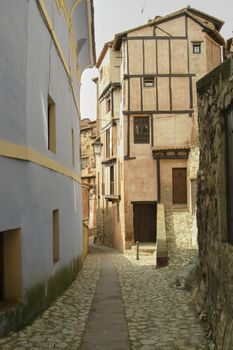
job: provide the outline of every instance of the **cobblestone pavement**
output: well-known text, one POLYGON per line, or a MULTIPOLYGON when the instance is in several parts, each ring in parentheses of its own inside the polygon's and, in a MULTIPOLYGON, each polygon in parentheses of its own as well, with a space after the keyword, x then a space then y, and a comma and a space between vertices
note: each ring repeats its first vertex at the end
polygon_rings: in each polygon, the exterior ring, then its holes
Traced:
MULTIPOLYGON (((135 253, 127 250, 126 257, 111 250, 99 248, 110 256, 116 265, 118 272, 122 296, 124 302, 126 318, 128 326, 130 344, 132 350, 205 350, 209 349, 203 326, 196 317, 190 302, 191 297, 190 293, 173 288, 172 283, 175 274, 179 267, 185 263, 192 255, 193 251, 186 251, 173 254, 170 266, 155 270, 153 255, 140 254, 140 260, 136 262, 135 253)), ((30 325, 23 330, 11 334, 7 337, 0 339, 0 350, 27 350, 58 349, 76 350, 80 348, 100 273, 100 263, 101 255, 96 249, 95 253, 88 255, 83 268, 75 281, 62 297, 58 298, 56 302, 30 325)))
POLYGON ((58 298, 56 302, 29 326, 19 332, 11 333, 8 337, 0 338, 0 350, 27 350, 58 349, 77 350, 80 346, 83 335, 95 292, 100 272, 99 255, 94 253, 87 256, 83 268, 77 278, 61 297, 58 298))
POLYGON ((140 261, 136 261, 135 254, 130 251, 126 252, 126 257, 116 254, 113 257, 118 269, 120 283, 125 307, 131 345, 132 350, 194 350, 209 349, 203 326, 195 314, 191 302, 191 293, 172 288, 172 283, 175 275, 181 265, 185 264, 193 255, 193 251, 190 250, 186 251, 181 251, 177 254, 173 254, 170 266, 159 269, 155 269, 153 256, 140 254, 140 261))

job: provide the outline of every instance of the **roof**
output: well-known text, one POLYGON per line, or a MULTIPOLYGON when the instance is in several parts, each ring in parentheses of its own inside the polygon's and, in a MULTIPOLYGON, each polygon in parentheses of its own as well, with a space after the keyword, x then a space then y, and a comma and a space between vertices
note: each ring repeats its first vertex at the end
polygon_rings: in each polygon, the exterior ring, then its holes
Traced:
POLYGON ((91 120, 88 118, 84 118, 86 119, 81 119, 80 128, 82 130, 92 129, 92 128, 96 127, 96 120, 91 120))
POLYGON ((187 7, 179 10, 163 17, 157 16, 152 20, 145 24, 125 31, 120 33, 116 34, 113 41, 113 48, 117 50, 120 49, 123 37, 127 35, 127 34, 136 30, 162 23, 176 17, 186 14, 200 24, 204 28, 209 32, 207 33, 215 39, 218 42, 222 45, 226 44, 224 40, 219 33, 219 30, 223 27, 224 21, 193 8, 187 7))
POLYGON ((96 63, 96 67, 99 68, 103 60, 103 58, 104 58, 109 47, 112 47, 113 41, 111 41, 106 43, 105 43, 103 48, 98 59, 96 63))

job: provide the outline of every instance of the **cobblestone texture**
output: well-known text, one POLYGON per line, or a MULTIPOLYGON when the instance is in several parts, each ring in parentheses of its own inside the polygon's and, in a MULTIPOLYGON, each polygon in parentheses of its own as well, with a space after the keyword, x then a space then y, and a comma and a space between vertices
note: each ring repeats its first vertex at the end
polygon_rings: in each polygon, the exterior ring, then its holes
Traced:
MULTIPOLYGON (((124 302, 126 318, 128 326, 131 350, 194 350, 209 349, 203 326, 196 317, 191 304, 191 294, 185 291, 177 290, 172 287, 174 276, 180 266, 185 264, 194 253, 190 250, 180 251, 170 262, 170 266, 155 270, 154 261, 154 255, 140 253, 140 260, 136 261, 135 252, 127 251, 125 256, 107 248, 98 248, 107 252, 117 266, 122 296, 124 302)), ((76 280, 63 296, 57 299, 55 303, 29 326, 23 330, 11 334, 7 337, 0 339, 0 350, 16 350, 65 349, 69 350, 80 349, 81 343, 100 273, 100 256, 97 248, 94 253, 87 257, 83 269, 79 274, 76 280)))
POLYGON ((51 307, 40 316, 30 325, 23 330, 15 333, 11 333, 8 337, 0 338, 0 350, 20 350, 65 349, 74 350, 79 348, 83 335, 95 292, 100 270, 99 263, 99 256, 94 253, 87 256, 83 269, 71 286, 51 307))
POLYGON ((188 261, 193 252, 189 250, 184 250, 173 256, 170 267, 155 269, 154 265, 154 256, 140 254, 140 260, 136 261, 135 256, 130 251, 126 253, 126 257, 116 254, 112 256, 118 268, 120 282, 126 311, 126 316, 128 324, 131 347, 134 350, 190 350, 209 349, 207 339, 205 338, 204 325, 200 323, 195 314, 191 301, 191 294, 185 291, 181 291, 173 288, 172 284, 175 273, 179 270, 179 267, 188 261))
POLYGON ((189 212, 169 209, 167 209, 165 213, 165 218, 167 237, 167 244, 170 258, 173 259, 179 249, 192 249, 193 222, 194 218, 189 212))

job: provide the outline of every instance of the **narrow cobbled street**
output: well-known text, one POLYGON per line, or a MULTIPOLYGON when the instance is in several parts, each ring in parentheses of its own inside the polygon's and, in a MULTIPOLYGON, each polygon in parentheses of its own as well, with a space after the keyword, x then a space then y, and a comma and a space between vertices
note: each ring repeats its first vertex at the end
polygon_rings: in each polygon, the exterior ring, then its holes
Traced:
POLYGON ((25 329, 0 339, 0 350, 13 350, 66 349, 72 350, 77 349, 87 350, 96 349, 123 350, 127 349, 156 350, 195 350, 208 349, 208 343, 205 337, 204 327, 197 318, 191 304, 191 293, 173 288, 172 284, 175 273, 188 259, 192 252, 179 252, 178 256, 173 259, 168 267, 156 269, 153 264, 153 256, 141 255, 138 262, 133 252, 128 252, 125 256, 107 248, 99 248, 95 247, 87 257, 83 268, 70 288, 46 311, 25 329))

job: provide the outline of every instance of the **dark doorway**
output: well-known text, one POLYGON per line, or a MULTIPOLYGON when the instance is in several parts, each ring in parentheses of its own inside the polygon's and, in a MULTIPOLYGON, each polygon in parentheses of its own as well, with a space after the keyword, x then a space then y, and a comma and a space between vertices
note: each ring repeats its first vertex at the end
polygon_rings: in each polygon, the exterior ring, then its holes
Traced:
POLYGON ((145 242, 156 242, 156 225, 157 207, 157 203, 155 202, 133 202, 133 208, 134 220, 133 218, 134 226, 134 241, 145 242))
POLYGON ((173 191, 173 204, 187 204, 187 169, 185 168, 173 168, 172 171, 173 191))

